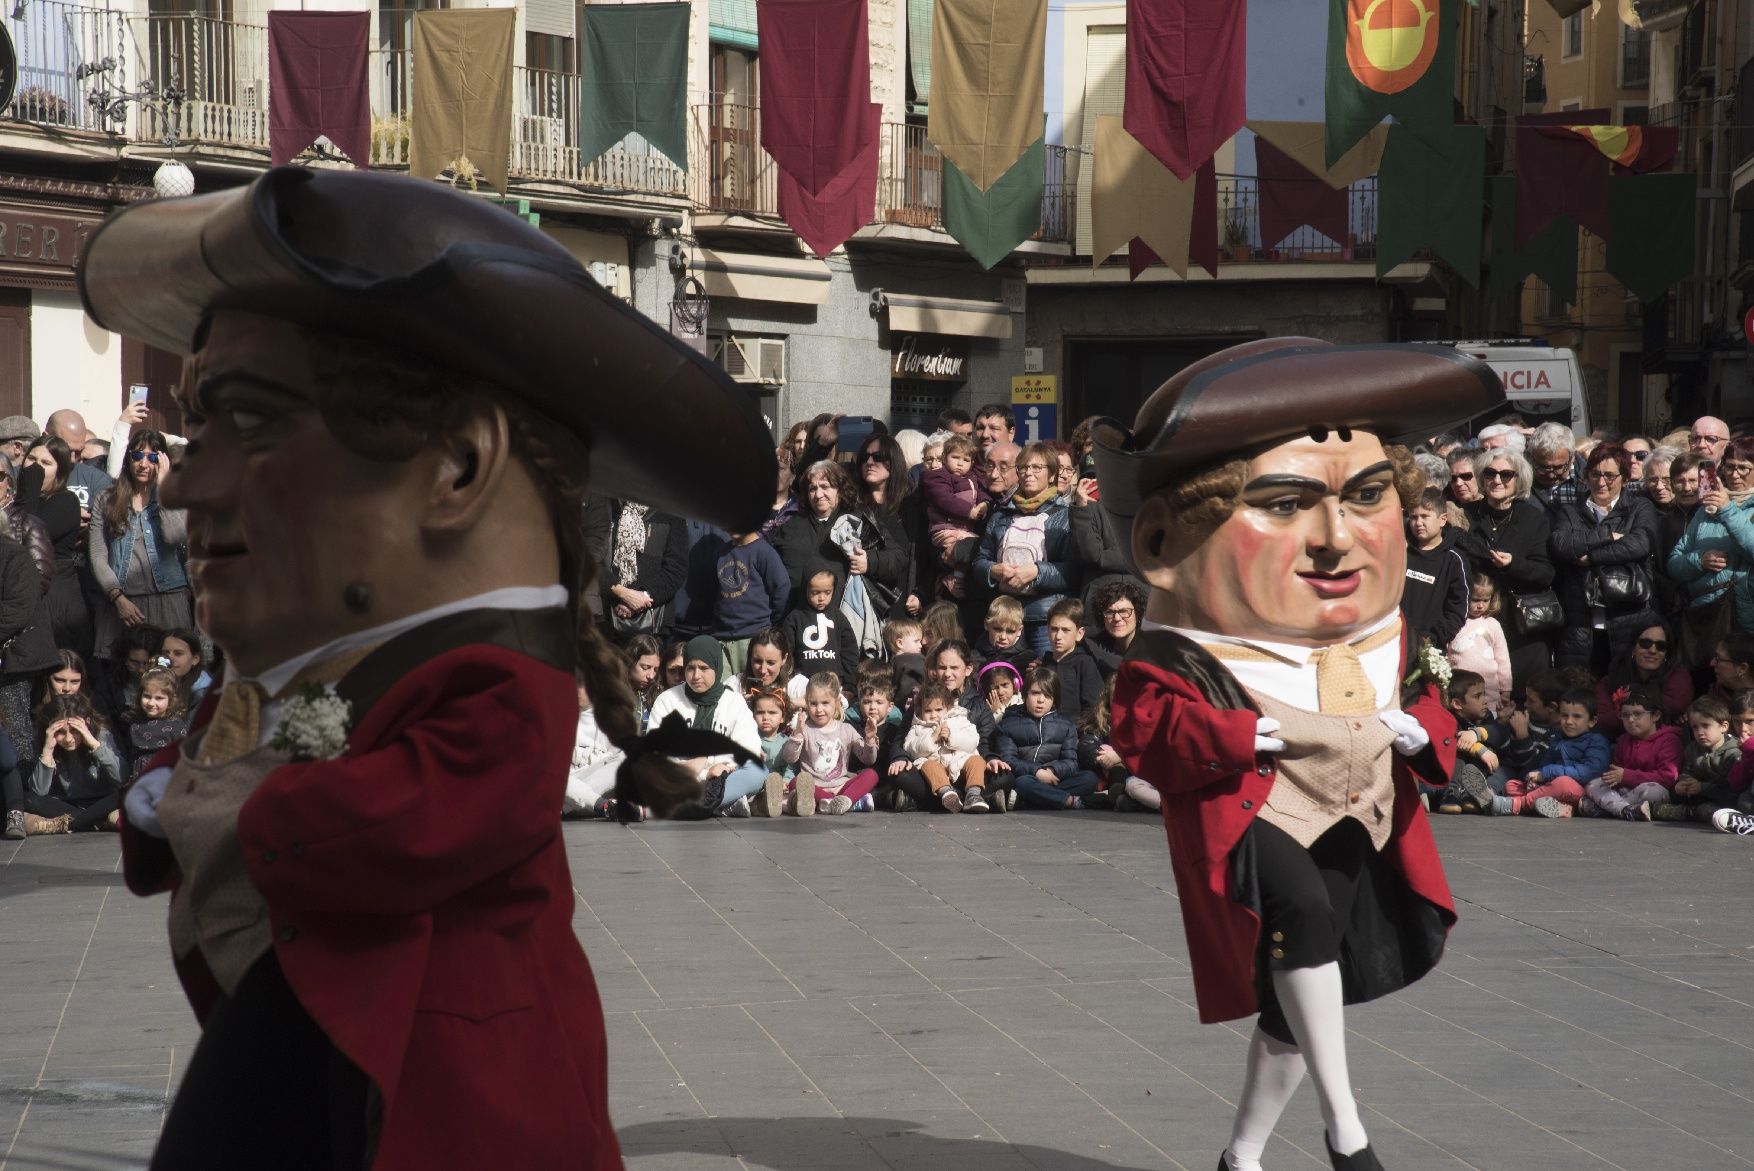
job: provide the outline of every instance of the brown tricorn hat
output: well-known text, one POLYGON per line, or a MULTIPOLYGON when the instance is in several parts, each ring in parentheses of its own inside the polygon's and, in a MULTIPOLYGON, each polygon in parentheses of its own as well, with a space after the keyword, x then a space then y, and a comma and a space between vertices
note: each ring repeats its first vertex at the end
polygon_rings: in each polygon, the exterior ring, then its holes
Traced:
POLYGON ((1147 399, 1130 430, 1114 419, 1098 419, 1092 430, 1102 506, 1114 517, 1128 523, 1145 500, 1163 487, 1228 459, 1248 456, 1298 435, 1349 429, 1370 432, 1385 440, 1430 433, 1478 415, 1505 401, 1501 382, 1487 365, 1448 347, 1398 344, 1336 345, 1309 338, 1281 337, 1244 343, 1213 354, 1180 371, 1147 399))
POLYGON ((190 354, 207 314, 218 309, 245 311, 375 343, 488 383, 584 440, 591 452, 591 481, 599 491, 740 531, 753 531, 770 513, 777 473, 775 445, 751 397, 711 363, 597 284, 563 246, 503 208, 432 182, 372 172, 322 171, 288 167, 269 171, 243 189, 138 204, 111 217, 88 242, 77 276, 87 313, 100 325, 175 353, 190 354))

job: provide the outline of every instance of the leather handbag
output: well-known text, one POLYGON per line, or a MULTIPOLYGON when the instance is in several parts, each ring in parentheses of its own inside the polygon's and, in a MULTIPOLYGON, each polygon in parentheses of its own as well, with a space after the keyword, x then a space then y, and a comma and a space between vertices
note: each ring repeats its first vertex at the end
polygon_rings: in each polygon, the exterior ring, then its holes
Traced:
POLYGON ((1647 606, 1651 597, 1650 578, 1639 563, 1629 563, 1592 566, 1590 575, 1585 584, 1586 601, 1589 605, 1610 610, 1621 611, 1647 606))
POLYGON ((1539 634, 1560 628, 1564 623, 1563 609, 1555 591, 1550 589, 1513 596, 1514 622, 1517 633, 1523 635, 1539 634))

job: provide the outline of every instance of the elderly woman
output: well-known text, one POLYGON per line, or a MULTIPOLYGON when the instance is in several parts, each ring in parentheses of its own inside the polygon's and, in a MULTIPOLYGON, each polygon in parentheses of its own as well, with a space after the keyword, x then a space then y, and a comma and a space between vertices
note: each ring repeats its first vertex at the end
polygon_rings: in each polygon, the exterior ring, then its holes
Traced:
POLYGON ((1529 499, 1534 473, 1522 455, 1503 447, 1476 452, 1472 467, 1483 496, 1465 509, 1471 529, 1458 537, 1458 547, 1468 554, 1472 570, 1492 577, 1498 582, 1506 613, 1504 625, 1511 657, 1513 695, 1520 695, 1528 676, 1550 665, 1551 651, 1550 633, 1543 630, 1523 630, 1518 620, 1517 599, 1538 594, 1550 588, 1555 574, 1548 550, 1551 531, 1545 508, 1529 499))
POLYGON ((1551 547, 1557 574, 1556 586, 1566 618, 1557 658, 1559 665, 1580 664, 1599 672, 1629 649, 1638 632, 1659 620, 1650 561, 1658 540, 1655 509, 1641 496, 1626 490, 1629 460, 1617 444, 1601 444, 1590 453, 1585 462, 1585 497, 1569 505, 1556 505, 1551 547))
POLYGON ((1754 581, 1750 580, 1749 567, 1754 564, 1754 437, 1744 436, 1729 443, 1717 468, 1717 488, 1700 494, 1700 507, 1693 512, 1683 536, 1667 560, 1668 573, 1686 592, 1688 600, 1683 616, 1685 646, 1689 667, 1709 666, 1709 653, 1730 629, 1754 630, 1754 581))
POLYGON ((123 476, 97 498, 87 534, 87 550, 92 573, 108 604, 97 610, 94 658, 107 658, 122 628, 147 624, 161 629, 188 628, 194 625, 189 584, 185 569, 187 550, 187 522, 185 512, 160 505, 160 486, 171 469, 165 436, 156 431, 142 430, 129 441, 123 476))
POLYGON ((1054 449, 1040 442, 1027 445, 1018 457, 1018 489, 997 507, 981 540, 971 570, 971 578, 994 593, 1012 594, 1024 604, 1025 635, 1036 654, 1047 655, 1046 623, 1052 606, 1077 586, 1081 565, 1071 532, 1070 509, 1057 487, 1058 460, 1054 449))
POLYGON ((1612 739, 1619 736, 1623 729, 1616 693, 1636 683, 1654 687, 1661 696, 1662 707, 1661 722, 1667 724, 1681 721, 1695 696, 1695 687, 1688 668, 1680 659, 1678 642, 1663 623, 1652 623, 1637 634, 1625 653, 1615 659, 1597 685, 1597 730, 1612 739))
POLYGON ((1463 508, 1482 499, 1477 473, 1474 468, 1478 450, 1456 448, 1449 453, 1446 460, 1449 475, 1445 489, 1450 499, 1463 508))

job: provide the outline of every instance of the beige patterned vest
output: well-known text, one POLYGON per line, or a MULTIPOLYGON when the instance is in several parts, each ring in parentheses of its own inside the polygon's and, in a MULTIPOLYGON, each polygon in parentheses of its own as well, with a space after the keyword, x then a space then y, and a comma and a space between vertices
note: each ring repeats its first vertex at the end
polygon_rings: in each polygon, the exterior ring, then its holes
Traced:
POLYGON ((234 997, 245 974, 273 945, 267 904, 248 876, 239 836, 238 818, 241 808, 270 771, 291 760, 286 751, 264 747, 220 766, 198 761, 201 735, 187 740, 156 813, 181 869, 182 879, 169 907, 169 934, 174 953, 180 960, 198 947, 223 992, 234 997))
POLYGON ((1264 716, 1280 721, 1278 736, 1287 748, 1276 756, 1278 772, 1260 817, 1308 847, 1343 818, 1351 817, 1362 823, 1377 850, 1383 849, 1392 831, 1394 795, 1392 768, 1393 733, 1374 715, 1326 715, 1305 710, 1251 691, 1264 716))

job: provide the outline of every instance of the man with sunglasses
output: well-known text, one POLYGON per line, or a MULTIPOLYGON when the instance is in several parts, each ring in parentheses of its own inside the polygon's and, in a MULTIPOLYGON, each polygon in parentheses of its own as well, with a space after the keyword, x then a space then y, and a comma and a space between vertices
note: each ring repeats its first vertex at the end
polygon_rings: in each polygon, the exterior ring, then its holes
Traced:
POLYGON ((1701 459, 1715 463, 1721 460, 1731 437, 1728 425, 1721 419, 1711 416, 1703 416, 1695 420, 1691 428, 1689 450, 1701 459))

